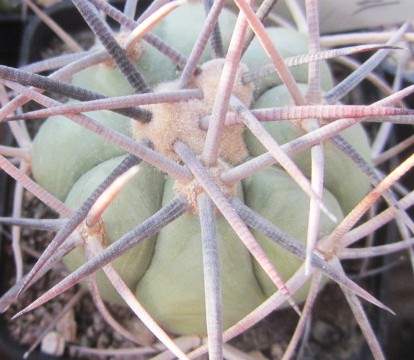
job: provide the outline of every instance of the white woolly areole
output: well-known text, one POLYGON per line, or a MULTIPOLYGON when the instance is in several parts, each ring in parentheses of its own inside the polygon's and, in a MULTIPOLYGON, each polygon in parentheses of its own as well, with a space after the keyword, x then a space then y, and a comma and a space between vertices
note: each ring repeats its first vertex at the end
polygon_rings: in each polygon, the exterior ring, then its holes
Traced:
MULTIPOLYGON (((192 150, 195 155, 201 155, 203 148, 207 131, 202 130, 199 125, 200 119, 211 114, 225 59, 216 59, 203 64, 201 73, 193 78, 188 88, 197 88, 203 91, 204 96, 202 100, 197 99, 174 103, 155 104, 143 106, 153 113, 153 118, 149 123, 131 122, 133 137, 138 140, 148 139, 152 142, 156 151, 176 161, 180 161, 173 149, 174 143, 178 140, 185 142, 192 150)), ((233 164, 240 163, 248 154, 243 137, 244 124, 225 128, 222 135, 222 140, 219 150, 219 157, 233 164)), ((253 84, 243 85, 240 77, 248 70, 246 66, 241 64, 238 69, 232 93, 249 107, 253 97, 253 84)), ((178 81, 160 84, 155 91, 178 90, 178 81)))

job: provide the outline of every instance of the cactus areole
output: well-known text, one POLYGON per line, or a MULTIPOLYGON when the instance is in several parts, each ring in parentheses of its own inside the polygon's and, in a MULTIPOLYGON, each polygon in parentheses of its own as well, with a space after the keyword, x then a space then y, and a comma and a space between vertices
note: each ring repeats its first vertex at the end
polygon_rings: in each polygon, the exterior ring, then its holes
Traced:
MULTIPOLYGON (((206 330, 201 237, 196 198, 202 189, 194 179, 187 182, 175 180, 146 163, 141 163, 137 175, 127 184, 118 197, 103 215, 107 242, 111 243, 155 213, 177 193, 185 194, 190 204, 190 211, 161 230, 156 236, 149 238, 114 262, 114 266, 145 307, 163 327, 174 333, 204 335, 206 330)), ((34 144, 33 171, 36 181, 75 210, 119 163, 126 155, 122 150, 62 116, 55 116, 48 119, 37 134, 34 144)), ((244 125, 233 125, 224 128, 217 163, 209 168, 210 174, 221 187, 226 196, 240 198, 250 207, 299 241, 305 242, 309 209, 309 198, 282 168, 274 166, 236 183, 226 183, 220 180, 223 171, 265 152, 263 147, 244 125)), ((211 115, 225 59, 209 59, 207 52, 202 58, 201 71, 192 77, 186 88, 202 90, 202 98, 172 103, 162 103, 142 106, 152 112, 152 121, 142 123, 107 110, 90 112, 85 115, 136 140, 149 140, 154 150, 174 161, 181 162, 174 150, 174 144, 178 141, 184 142, 200 160, 207 132, 199 126, 200 119, 211 115)), ((217 225, 223 305, 223 325, 225 329, 242 319, 277 289, 252 257, 225 220, 217 210, 217 225)), ((326 153, 324 205, 340 220, 369 190, 368 181, 352 162, 332 146, 327 146, 326 153)), ((244 55, 238 69, 232 93, 250 109, 285 106, 291 103, 289 95, 276 74, 244 85, 241 79, 243 74, 270 61, 255 39, 244 55)), ((154 28, 153 32, 174 46, 188 56, 203 23, 204 8, 197 4, 185 4, 171 13, 154 28)), ((180 71, 161 54, 143 42, 138 57, 133 60, 148 84, 156 91, 178 90, 180 71)), ((110 96, 130 94, 134 91, 114 64, 107 62, 83 70, 72 77, 71 83, 110 96)), ((299 267, 301 262, 262 235, 252 231, 282 276, 286 281, 299 267)), ((308 52, 306 39, 301 33, 275 28, 269 29, 269 34, 283 56, 289 56, 308 52)), ((266 122, 266 128, 281 145, 305 133, 299 125, 288 121, 266 122)), ((361 127, 355 125, 343 135, 369 162, 367 137, 361 127)), ((236 17, 230 10, 223 10, 220 19, 224 48, 228 47, 236 17)), ((120 298, 103 275, 98 274, 101 295, 108 301, 119 302, 120 298)), ((305 175, 310 176, 310 150, 295 155, 294 159, 305 175)), ((64 259, 67 266, 71 271, 83 263, 82 249, 76 249, 64 259)), ((323 214, 319 231, 321 236, 333 231, 335 224, 323 214)), ((321 73, 323 87, 328 88, 333 84, 329 69, 324 62, 321 73)), ((293 73, 298 82, 307 82, 306 68, 297 67, 293 73)), ((304 301, 305 289, 295 296, 297 301, 304 301)))

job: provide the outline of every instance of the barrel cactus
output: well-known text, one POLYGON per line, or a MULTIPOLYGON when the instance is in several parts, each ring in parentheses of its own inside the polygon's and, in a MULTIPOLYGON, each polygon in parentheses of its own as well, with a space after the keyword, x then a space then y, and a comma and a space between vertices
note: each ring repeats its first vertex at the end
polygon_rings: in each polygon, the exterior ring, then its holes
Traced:
MULTIPOLYGON (((223 7, 224 2, 157 2, 136 22, 100 0, 73 0, 76 6, 97 37, 97 42, 87 54, 48 78, 3 67, 0 73, 6 85, 49 108, 15 116, 22 120, 49 116, 35 136, 31 149, 31 167, 35 183, 25 178, 26 186, 38 189, 37 195, 53 206, 64 219, 69 217, 31 272, 21 280, 15 293, 26 289, 60 251, 66 253, 63 261, 72 274, 20 313, 26 312, 97 271, 97 286, 103 299, 109 302, 143 307, 150 320, 143 320, 178 358, 188 358, 165 334, 208 336, 208 351, 212 359, 223 358, 223 342, 241 332, 246 321, 251 327, 261 316, 260 311, 291 306, 300 314, 299 306, 327 282, 318 276, 322 274, 341 285, 355 311, 361 308, 357 295, 381 307, 386 307, 345 276, 337 260, 346 245, 346 235, 375 199, 384 194, 391 205, 400 210, 403 221, 410 222, 383 180, 374 172, 369 139, 360 119, 376 117, 386 119, 409 114, 408 110, 392 107, 393 99, 371 106, 341 105, 339 94, 348 84, 335 86, 332 73, 325 59, 339 55, 340 51, 321 51, 317 31, 316 1, 307 1, 310 37, 295 30, 274 26, 265 28, 245 0, 235 0, 240 12, 223 7), (30 85, 62 94, 72 99, 64 104, 22 86, 30 85), (122 24, 121 32, 113 33, 97 13, 97 7, 122 24), (131 167, 136 171, 118 190, 114 189, 131 167), (246 40, 250 25, 256 36, 251 42, 246 40), (309 294, 310 277, 317 278, 309 294), (289 70, 289 61, 298 65, 289 70), (269 298, 277 303, 269 308, 269 298), (67 245, 71 240, 82 246, 67 245), (103 206, 105 195, 111 198, 103 206), (370 193, 373 184, 378 190, 370 193)), ((360 324, 375 356, 381 356, 381 350, 366 320, 362 319, 360 324)), ((346 49, 349 53, 379 49, 379 44, 346 49)), ((263 2, 264 14, 271 2, 263 2)), ((207 347, 202 347, 194 354, 201 354, 207 347)))

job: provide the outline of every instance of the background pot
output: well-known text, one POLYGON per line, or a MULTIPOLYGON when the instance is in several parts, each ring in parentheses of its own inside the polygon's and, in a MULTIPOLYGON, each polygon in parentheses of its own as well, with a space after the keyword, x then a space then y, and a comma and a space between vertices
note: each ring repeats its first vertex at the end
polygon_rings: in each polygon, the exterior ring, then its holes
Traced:
MULTIPOLYGON (((61 44, 57 37, 41 19, 36 16, 32 18, 25 27, 20 49, 19 64, 21 66, 40 60, 44 58, 43 54, 47 51, 53 50, 57 56, 59 51, 54 50, 57 44, 61 44)), ((87 24, 84 22, 76 8, 70 0, 63 0, 43 10, 68 33, 80 42, 83 46, 87 47, 92 44, 93 35, 87 24)), ((122 9, 125 1, 119 0, 111 1, 111 5, 122 9)), ((108 22, 114 29, 119 25, 108 17, 108 22)), ((148 0, 140 1, 140 6, 145 7, 149 2, 148 0)))
POLYGON ((18 44, 20 44, 23 27, 23 21, 19 13, 3 13, 0 11, 0 60, 1 64, 12 66, 16 66, 19 53, 19 48, 18 44))

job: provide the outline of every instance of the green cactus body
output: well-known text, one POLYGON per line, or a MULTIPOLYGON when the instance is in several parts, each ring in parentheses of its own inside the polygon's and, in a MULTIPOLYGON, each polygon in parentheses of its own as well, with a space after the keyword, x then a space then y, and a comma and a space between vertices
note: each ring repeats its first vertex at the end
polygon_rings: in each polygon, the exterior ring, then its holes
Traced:
MULTIPOLYGON (((306 54, 308 49, 307 39, 305 35, 296 31, 278 27, 268 27, 267 32, 273 43, 283 58, 306 54)), ((243 56, 242 60, 249 68, 252 71, 258 70, 270 62, 269 58, 257 38, 254 38, 251 44, 243 56)), ((278 75, 274 73, 255 81, 255 96, 257 97, 267 90, 283 83, 278 75)), ((321 61, 321 74, 322 88, 327 90, 333 87, 333 79, 329 67, 326 62, 321 61)), ((291 68, 292 74, 298 82, 306 83, 308 78, 307 65, 299 65, 291 68)))
MULTIPOLYGON (((251 208, 258 212, 282 230, 302 243, 306 243, 307 221, 309 213, 309 198, 285 172, 274 167, 263 172, 253 175, 242 182, 245 192, 245 203, 251 208)), ((300 266, 302 262, 287 251, 282 249, 273 242, 257 231, 253 231, 260 244, 269 255, 270 259, 284 279, 289 279, 300 266)), ((277 291, 275 286, 257 263, 255 263, 255 270, 259 281, 267 297, 277 291)), ((325 190, 323 200, 331 212, 340 220, 343 216, 342 211, 338 202, 332 194, 325 190)), ((320 236, 327 235, 335 228, 335 224, 323 214, 320 224, 320 236)), ((304 287, 301 292, 296 294, 298 301, 302 301, 308 289, 304 287)))
MULTIPOLYGON (((325 187, 338 199, 345 214, 349 213, 369 190, 370 184, 366 176, 357 168, 355 164, 329 142, 325 142, 325 187)), ((287 121, 266 122, 264 126, 279 144, 284 144, 304 134, 304 132, 299 126, 287 121)), ((361 125, 357 124, 342 132, 341 136, 371 165, 369 141, 365 132, 361 125)), ((291 98, 287 91, 285 86, 281 85, 270 89, 257 99, 253 106, 255 109, 282 106, 288 106, 291 102, 291 98)), ((293 159, 301 169, 305 175, 310 177, 311 173, 311 160, 310 151, 305 151, 293 156, 293 159)), ((257 156, 265 152, 265 149, 251 133, 247 130, 245 138, 251 155, 257 156)), ((299 84, 304 94, 308 86, 306 84, 299 84)))
MULTIPOLYGON (((205 13, 201 5, 194 3, 181 6, 175 10, 166 18, 153 28, 153 32, 162 38, 168 43, 173 45, 175 49, 188 56, 203 26, 205 19, 205 13)), ((227 49, 230 42, 232 31, 236 22, 236 15, 231 11, 224 8, 219 17, 219 24, 222 35, 223 47, 227 49)), ((203 53, 201 60, 203 62, 211 58, 208 50, 203 53)))
MULTIPOLYGON (((112 62, 97 64, 79 72, 72 77, 71 82, 73 84, 102 94, 108 96, 116 96, 129 95, 135 92, 121 71, 120 71, 112 62), (91 78, 95 80, 90 81, 91 78)), ((176 66, 171 62, 165 61, 165 57, 161 55, 158 51, 148 44, 144 42, 135 47, 137 52, 132 55, 132 60, 143 75, 149 86, 154 86, 161 82, 172 80, 176 78, 177 70, 176 66), (155 72, 150 70, 152 69, 159 69, 155 72)), ((102 45, 95 45, 94 48, 101 49, 102 45)))
MULTIPOLYGON (((34 141, 32 163, 33 174, 37 181, 53 195, 61 200, 65 199, 75 182, 85 173, 90 170, 95 166, 102 162, 123 154, 124 152, 110 144, 101 138, 82 127, 70 121, 65 116, 55 116, 48 119, 40 129, 34 141)), ((88 113, 89 117, 126 135, 130 135, 129 124, 129 119, 123 116, 107 111, 88 113)))
MULTIPOLYGON (((147 240, 114 263, 120 274, 153 316, 166 328, 177 334, 206 334, 201 242, 197 208, 165 227, 157 236, 147 240)), ((35 139, 33 157, 33 172, 38 182, 50 192, 75 209, 121 160, 123 152, 62 117, 52 117, 44 124, 35 139)), ((222 217, 218 215, 217 221, 223 294, 223 320, 225 329, 231 326, 260 304, 275 289, 222 217)), ((273 168, 242 181, 245 203, 301 242, 305 242, 308 211, 308 198, 282 170, 273 168)), ((142 164, 138 173, 104 215, 107 242, 111 243, 158 210, 179 187, 150 166, 142 164)), ((168 40, 179 39, 181 44, 172 44, 188 55, 203 22, 195 19, 205 16, 202 5, 186 4, 173 12, 155 28, 154 32, 168 40), (195 27, 191 32, 187 26, 195 27)), ((90 67, 72 78, 73 83, 110 95, 130 94, 132 90, 118 71, 108 64, 90 67), (91 79, 98 79, 101 83, 93 85, 91 79)), ((140 58, 135 62, 151 86, 172 81, 176 76, 176 69, 163 57, 145 47, 140 58)), ((329 209, 340 219, 351 207, 346 201, 356 190, 347 188, 339 193, 335 189, 343 186, 342 179, 331 179, 331 159, 327 162, 326 189, 324 200, 329 209)), ((259 241, 285 279, 298 269, 300 263, 278 247, 256 233, 259 241)), ((129 120, 112 112, 102 111, 87 115, 131 137, 129 120)), ((243 127, 237 126, 235 138, 240 144, 241 152, 234 162, 240 162, 246 155, 246 146, 252 156, 263 152, 247 133, 243 139, 243 127)), ((284 127, 277 122, 265 125, 281 144, 300 135, 288 122, 284 127)), ((120 300, 104 276, 99 276, 99 286, 106 300, 116 302, 120 300)), ((224 11, 222 22, 223 38, 228 39, 236 17, 230 11, 224 11)), ((349 140, 357 149, 362 140, 364 148, 368 146, 362 128, 350 130, 349 140), (351 141, 357 132, 360 140, 351 141)), ((263 64, 269 61, 263 52, 253 53, 250 49, 243 59, 251 67, 252 58, 263 64)), ((250 107, 254 88, 235 89, 234 93, 250 107)), ((79 249, 66 256, 65 262, 71 271, 80 265, 79 249)), ((357 169, 347 168, 347 176, 354 176, 364 184, 356 196, 359 200, 367 190, 367 181, 361 179, 357 169)), ((309 175, 307 154, 295 157, 305 173, 309 175)), ((327 219, 322 220, 321 235, 331 231, 334 225, 327 219)), ((212 104, 204 104, 209 109, 199 108, 193 113, 203 117, 211 109, 212 104)), ((298 52, 306 52, 306 39, 301 38, 298 52)), ((330 84, 331 78, 328 69, 324 69, 326 82, 330 84)), ((279 106, 273 93, 269 106, 279 106)), ((262 91, 273 83, 266 80, 266 85, 256 85, 262 91)), ((332 162, 347 163, 335 154, 332 162)), ((205 103, 215 97, 205 92, 205 103)), ((260 98, 254 106, 263 108, 264 104, 260 98)), ((193 122, 200 120, 184 114, 193 122)), ((335 152, 331 147, 327 147, 326 153, 335 152)), ((303 301, 305 289, 297 301, 303 301)), ((191 107, 188 101, 182 109, 191 107)), ((236 188, 229 190, 234 196, 236 188)), ((193 130, 185 131, 191 136, 193 130)), ((300 75, 300 81, 306 80, 300 75)))
MULTIPOLYGON (((139 299, 151 313, 157 314, 157 318, 164 327, 172 331, 184 334, 204 334, 206 330, 205 317, 204 291, 200 226, 198 216, 189 214, 181 217, 166 227, 159 233, 155 250, 151 265, 137 288, 136 294, 139 299)), ((219 246, 223 305, 223 320, 226 328, 232 325, 257 306, 265 299, 255 276, 250 255, 237 236, 223 218, 219 217, 217 221, 218 242, 219 246)), ((168 202, 174 193, 171 180, 167 182, 164 194, 164 203, 168 202)))
MULTIPOLYGON (((155 26, 152 32, 163 39, 169 44, 173 42, 174 48, 185 55, 189 55, 190 52, 204 23, 205 15, 200 6, 196 4, 189 4, 178 8, 156 26, 155 26)), ((103 63, 84 70, 74 75, 71 82, 75 85, 110 96, 118 96, 132 94, 134 91, 119 69, 113 65, 103 63), (92 77, 95 81, 89 81, 92 77)), ((149 86, 153 87, 160 83, 162 83, 176 79, 178 73, 178 69, 172 62, 168 61, 159 52, 147 43, 141 42, 138 47, 135 54, 133 54, 132 59, 149 86)), ((237 17, 231 11, 224 9, 220 16, 219 23, 222 28, 228 30, 223 32, 223 45, 227 48, 230 41, 231 29, 233 29, 237 17)), ((209 54, 205 51, 201 61, 205 61, 210 58, 209 54)), ((100 49, 101 45, 97 45, 93 48, 100 49)))
MULTIPOLYGON (((137 174, 125 187, 103 216, 105 226, 106 242, 112 243, 142 222, 158 210, 161 204, 165 176, 147 164, 141 163, 137 174)), ((139 245, 114 262, 115 267, 130 288, 135 288, 148 267, 152 256, 156 239, 152 237, 139 245)), ((75 209, 80 205, 119 163, 123 160, 125 156, 120 156, 112 158, 97 165, 82 175, 72 188, 66 199, 66 204, 75 209)), ((120 299, 110 283, 102 273, 98 273, 100 288, 103 298, 108 299, 112 302, 122 303, 120 299)), ((83 250, 78 248, 65 258, 65 264, 72 269, 76 268, 84 262, 83 250)))

